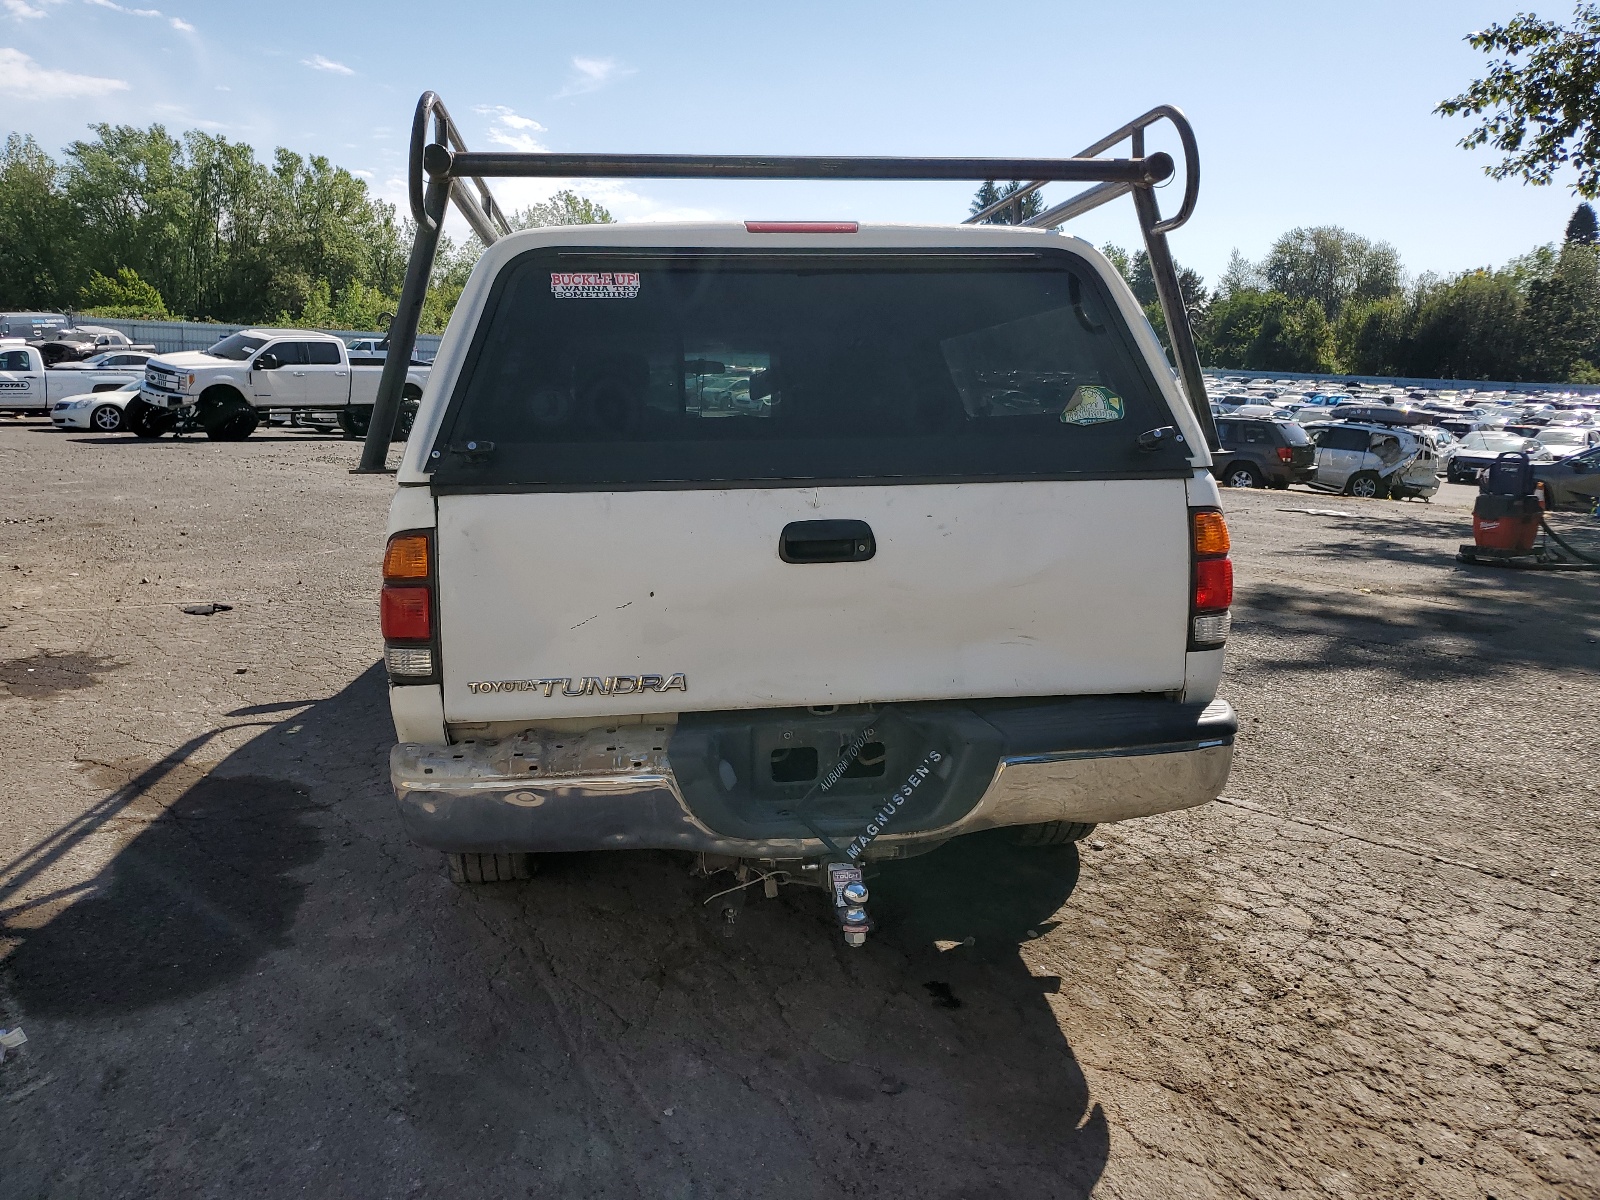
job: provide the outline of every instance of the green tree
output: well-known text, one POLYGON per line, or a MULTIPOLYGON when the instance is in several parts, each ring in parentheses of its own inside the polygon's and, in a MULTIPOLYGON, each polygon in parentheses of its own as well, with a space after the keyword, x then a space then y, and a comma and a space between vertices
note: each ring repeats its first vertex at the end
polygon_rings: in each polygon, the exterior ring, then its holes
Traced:
MULTIPOLYGON (((1135 295, 1142 306, 1159 305, 1159 297, 1148 252, 1141 250, 1133 254, 1126 276, 1135 295)), ((1203 313, 1210 302, 1203 277, 1193 270, 1175 263, 1180 291, 1186 310, 1193 319, 1203 313)))
POLYGON ((1331 372, 1335 367, 1333 331, 1321 306, 1314 300, 1271 295, 1263 310, 1260 328, 1245 352, 1244 365, 1247 369, 1307 372, 1331 372))
POLYGON ((1247 352, 1259 336, 1269 307, 1284 298, 1254 288, 1239 288, 1214 299, 1196 330, 1197 346, 1202 362, 1209 366, 1224 368, 1245 368, 1247 352))
POLYGON ((1594 208, 1589 203, 1581 203, 1576 208, 1566 228, 1564 242, 1585 245, 1595 245, 1600 239, 1600 226, 1594 208))
POLYGON ((122 267, 130 267, 165 296, 180 297, 186 230, 184 216, 189 194, 182 144, 157 123, 148 129, 102 123, 90 127, 96 135, 92 140, 72 142, 66 149, 65 192, 80 226, 76 237, 87 280, 87 269, 113 275, 122 267))
POLYGON ((1517 277, 1509 272, 1483 269, 1464 273, 1444 282, 1428 278, 1419 281, 1412 302, 1409 337, 1401 355, 1406 374, 1435 378, 1468 378, 1516 380, 1527 378, 1526 298, 1517 277))
POLYGON ((115 279, 92 270, 88 281, 79 293, 79 304, 87 314, 133 319, 166 320, 170 315, 161 294, 157 289, 140 278, 131 267, 118 268, 115 279))
POLYGON ((60 306, 61 298, 76 277, 73 209, 61 190, 59 167, 30 136, 12 133, 7 136, 0 158, 0 307, 15 310, 48 309, 60 306))
POLYGON ((1295 228, 1275 241, 1259 270, 1269 288, 1295 301, 1310 300, 1320 305, 1327 321, 1336 323, 1346 303, 1374 300, 1400 292, 1402 283, 1402 269, 1398 252, 1389 243, 1372 241, 1336 226, 1295 228))
POLYGON ((1266 291, 1266 282, 1259 266, 1244 257, 1238 249, 1234 248, 1231 252, 1228 263, 1218 282, 1218 295, 1225 297, 1247 291, 1266 291))
MULTIPOLYGON (((1043 205, 1041 193, 1035 190, 1017 202, 1020 213, 1011 207, 998 211, 987 218, 981 223, 1000 225, 1020 224, 1042 212, 1043 205)), ((1024 185, 1020 180, 998 185, 992 180, 986 180, 981 184, 969 209, 970 214, 975 215, 991 205, 1015 195, 1024 185)))
POLYGON ((1101 252, 1125 280, 1130 280, 1131 274, 1131 259, 1127 250, 1110 242, 1100 247, 1101 252))
POLYGON ((1558 170, 1571 166, 1576 173, 1575 191, 1590 200, 1600 194, 1600 4, 1589 2, 1578 4, 1570 27, 1526 13, 1467 36, 1466 41, 1475 49, 1494 56, 1487 76, 1474 81, 1465 92, 1440 103, 1434 111, 1445 116, 1467 115, 1483 119, 1459 144, 1468 150, 1488 145, 1504 154, 1500 162, 1484 170, 1496 180, 1517 177, 1538 187, 1552 183, 1558 170))
POLYGON ((1563 247, 1553 271, 1548 277, 1534 280, 1527 288, 1523 367, 1527 377, 1541 381, 1560 382, 1568 380, 1577 364, 1600 362, 1600 250, 1590 245, 1569 242, 1563 247))
POLYGON ((553 194, 548 200, 531 205, 511 215, 507 221, 514 229, 604 223, 613 223, 614 217, 605 207, 568 189, 564 189, 553 194))
POLYGON ((1340 371, 1360 375, 1393 375, 1401 372, 1400 364, 1408 333, 1408 307, 1403 297, 1397 295, 1347 304, 1335 329, 1336 359, 1340 371))

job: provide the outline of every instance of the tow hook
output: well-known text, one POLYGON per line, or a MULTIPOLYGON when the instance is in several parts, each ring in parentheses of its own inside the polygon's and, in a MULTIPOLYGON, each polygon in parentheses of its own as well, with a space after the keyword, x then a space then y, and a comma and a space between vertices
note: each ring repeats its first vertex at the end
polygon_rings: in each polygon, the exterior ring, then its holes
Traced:
POLYGON ((846 945, 854 947, 863 946, 872 925, 865 908, 869 895, 859 866, 842 862, 828 862, 830 891, 833 897, 836 918, 840 925, 846 945))

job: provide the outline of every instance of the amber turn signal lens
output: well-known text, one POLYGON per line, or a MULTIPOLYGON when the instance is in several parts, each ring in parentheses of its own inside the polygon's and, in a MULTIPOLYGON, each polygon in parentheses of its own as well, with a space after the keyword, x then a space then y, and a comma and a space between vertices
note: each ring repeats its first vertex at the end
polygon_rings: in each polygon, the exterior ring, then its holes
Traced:
POLYGON ((1203 557, 1225 555, 1230 551, 1230 537, 1222 514, 1214 510, 1201 510, 1193 513, 1193 528, 1194 550, 1196 556, 1203 557))
POLYGON ((424 580, 429 576, 428 539, 425 534, 397 534, 388 541, 383 563, 383 577, 388 580, 424 580))

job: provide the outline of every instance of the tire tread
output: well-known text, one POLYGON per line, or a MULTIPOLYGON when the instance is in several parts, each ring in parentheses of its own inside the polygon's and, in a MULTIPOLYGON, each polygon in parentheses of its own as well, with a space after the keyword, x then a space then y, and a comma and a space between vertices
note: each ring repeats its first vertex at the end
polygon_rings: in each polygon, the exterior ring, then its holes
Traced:
POLYGON ((478 854, 466 853, 462 854, 450 853, 446 855, 448 873, 452 882, 462 885, 469 885, 526 880, 531 878, 533 873, 533 855, 524 853, 478 854))
POLYGON ((1017 827, 1015 841, 1017 845, 1027 847, 1064 845, 1084 839, 1097 827, 1094 823, 1057 821, 1017 827))

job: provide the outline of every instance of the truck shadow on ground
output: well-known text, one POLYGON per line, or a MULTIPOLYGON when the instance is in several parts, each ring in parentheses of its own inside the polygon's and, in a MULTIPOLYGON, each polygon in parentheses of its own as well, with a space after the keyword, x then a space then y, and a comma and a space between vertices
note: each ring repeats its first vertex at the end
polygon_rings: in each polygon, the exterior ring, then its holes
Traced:
MULTIPOLYGON (((374 668, 341 692, 271 725, 208 771, 187 765, 187 748, 127 779, 96 809, 97 828, 121 815, 147 821, 70 906, 2 909, 14 948, 3 965, 6 988, 36 1044, 70 1041, 77 1063, 116 1062, 125 1108, 105 1099, 89 1066, 75 1079, 63 1059, 47 1120, 83 1131, 82 1145, 115 1147, 159 1114, 201 1102, 230 1111, 232 1135, 187 1150, 186 1187, 235 1186, 236 1174, 340 1126, 339 1190, 350 1195, 394 1194, 394 1135, 403 1129, 408 1186, 440 1191, 468 1177, 489 1194, 761 1194, 764 1179, 794 1195, 1087 1196, 1106 1165, 1111 1131, 1047 1000, 1057 981, 1031 975, 1020 948, 1066 904, 1079 877, 1076 848, 1019 849, 1002 834, 978 835, 872 873, 877 931, 863 950, 844 948, 820 891, 796 887, 750 903, 730 938, 706 898, 727 880, 692 877, 686 855, 650 852, 552 856, 531 882, 462 889, 446 881, 439 856, 402 841, 385 780, 388 717, 382 672, 374 668), (262 1047, 271 1047, 272 1070, 251 1072, 262 1047), (181 1051, 163 1034, 174 1022, 184 1027, 181 1051)), ((29 1157, 26 1178, 48 1166, 29 1157)))

